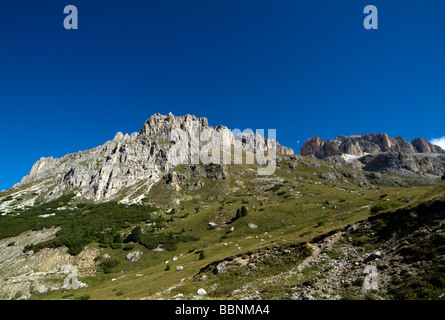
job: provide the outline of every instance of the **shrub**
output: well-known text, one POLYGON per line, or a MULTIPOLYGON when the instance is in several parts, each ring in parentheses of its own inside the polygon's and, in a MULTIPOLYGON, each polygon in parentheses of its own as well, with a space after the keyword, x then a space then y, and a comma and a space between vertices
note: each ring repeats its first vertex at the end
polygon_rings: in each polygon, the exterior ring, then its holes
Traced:
POLYGON ((114 271, 112 270, 120 264, 120 263, 119 259, 111 258, 110 259, 104 260, 100 265, 100 266, 104 272, 105 273, 110 273, 114 271))
POLYGON ((303 237, 312 233, 312 231, 306 231, 301 233, 300 232, 299 237, 303 237))
POLYGON ((142 230, 140 226, 135 226, 132 231, 131 236, 133 242, 140 242, 142 234, 142 230))
POLYGON ((163 246, 165 250, 170 251, 175 251, 177 248, 177 243, 175 241, 171 240, 172 241, 167 241, 163 243, 163 246))
POLYGON ((242 216, 246 216, 247 214, 247 208, 244 206, 242 206, 241 209, 241 214, 242 216))
POLYGON ((123 241, 121 234, 119 232, 117 233, 116 234, 113 239, 113 243, 117 244, 121 244, 123 241))
POLYGON ((279 190, 283 185, 281 184, 277 184, 272 187, 266 190, 267 191, 271 191, 275 192, 279 190))
POLYGON ((370 208, 372 214, 375 214, 379 212, 395 208, 402 206, 403 204, 402 202, 394 200, 390 200, 392 201, 381 201, 377 203, 373 206, 370 208))
POLYGON ((170 270, 170 266, 168 263, 165 269, 165 271, 169 271, 170 270))
POLYGON ((113 243, 110 245, 112 249, 118 249, 122 248, 122 244, 120 243, 113 243))
POLYGON ((199 256, 199 260, 202 260, 206 258, 204 251, 201 251, 199 256))
POLYGON ((26 215, 1 217, 2 223, 0 223, 0 239, 11 237, 28 230, 39 230, 56 226, 63 227, 57 234, 55 239, 39 244, 39 248, 47 248, 64 246, 68 247, 70 254, 75 255, 81 252, 86 245, 92 242, 97 242, 109 245, 113 242, 121 242, 116 237, 116 230, 119 230, 130 227, 130 224, 136 224, 143 221, 152 220, 149 213, 155 209, 145 205, 127 206, 113 201, 97 204, 78 204, 76 208, 69 212, 62 211, 55 215, 44 220, 37 216, 48 213, 48 209, 54 210, 70 203, 74 195, 65 195, 55 200, 42 204, 37 204, 25 210, 26 215), (88 209, 88 214, 83 213, 88 209))
POLYGON ((140 238, 139 243, 149 249, 155 249, 160 244, 159 241, 158 237, 152 234, 142 234, 140 238))
POLYGON ((132 244, 126 244, 123 248, 123 250, 128 251, 134 249, 134 245, 132 244))

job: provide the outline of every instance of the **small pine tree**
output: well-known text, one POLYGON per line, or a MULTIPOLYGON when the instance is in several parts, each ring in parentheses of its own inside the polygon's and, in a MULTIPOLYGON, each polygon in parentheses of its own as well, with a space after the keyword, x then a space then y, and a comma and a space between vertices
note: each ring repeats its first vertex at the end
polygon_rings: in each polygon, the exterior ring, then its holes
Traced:
POLYGON ((132 241, 135 242, 139 242, 141 239, 142 234, 142 230, 140 226, 135 226, 137 227, 134 227, 131 234, 132 234, 132 241))
POLYGON ((241 216, 246 216, 247 214, 247 208, 244 206, 242 206, 241 209, 241 216))
POLYGON ((169 271, 170 270, 170 266, 168 263, 165 269, 165 271, 169 271))
POLYGON ((201 251, 200 253, 199 260, 202 260, 206 258, 205 255, 204 251, 201 251))
POLYGON ((116 233, 116 234, 113 239, 113 243, 122 243, 123 241, 123 240, 120 233, 116 233))
POLYGON ((236 211, 236 217, 237 219, 242 217, 241 211, 239 207, 236 211))

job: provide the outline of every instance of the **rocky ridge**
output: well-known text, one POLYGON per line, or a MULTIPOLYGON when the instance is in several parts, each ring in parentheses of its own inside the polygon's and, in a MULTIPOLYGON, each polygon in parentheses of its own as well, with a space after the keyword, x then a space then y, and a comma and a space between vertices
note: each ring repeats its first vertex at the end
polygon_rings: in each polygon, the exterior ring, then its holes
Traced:
POLYGON ((422 138, 417 138, 410 142, 405 141, 402 137, 393 138, 384 133, 380 134, 373 133, 351 136, 340 136, 334 139, 325 141, 318 137, 314 137, 305 142, 300 151, 301 155, 314 157, 319 159, 323 159, 331 163, 347 164, 354 169, 362 169, 366 171, 386 173, 393 173, 408 176, 424 176, 441 177, 445 172, 445 151, 438 146, 432 144, 422 138))
MULTIPOLYGON (((238 139, 247 152, 254 152, 247 147, 249 139, 264 139, 265 150, 275 150, 279 154, 293 154, 293 150, 282 146, 274 140, 265 139, 257 134, 243 133, 236 137, 226 126, 209 127, 207 118, 198 118, 192 115, 175 116, 171 113, 167 116, 157 113, 150 117, 144 124, 139 132, 128 134, 117 133, 113 140, 107 141, 104 145, 88 150, 67 155, 61 158, 42 158, 34 164, 29 174, 23 178, 21 182, 13 187, 22 188, 40 183, 39 194, 36 198, 44 202, 56 199, 63 194, 74 192, 78 198, 96 201, 106 201, 117 198, 121 194, 121 201, 128 201, 131 196, 137 194, 142 196, 148 192, 153 184, 160 180, 169 170, 184 160, 187 155, 183 154, 179 157, 172 157, 173 151, 172 146, 191 148, 193 143, 190 137, 202 136, 206 129, 212 129, 219 133, 222 145, 228 144, 232 147, 238 139), (180 129, 187 133, 189 139, 181 140, 171 134, 176 129, 180 129)), ((210 150, 217 142, 210 137, 208 145, 210 150)), ((133 196, 133 201, 141 200, 133 196)))
POLYGON ((430 153, 445 154, 445 151, 438 146, 433 145, 422 138, 417 138, 410 142, 405 141, 403 137, 398 137, 394 138, 389 136, 385 133, 377 134, 372 133, 370 134, 364 134, 349 136, 342 135, 334 139, 325 141, 316 136, 306 141, 300 151, 300 155, 305 156, 312 155, 319 159, 323 159, 330 156, 341 155, 345 154, 355 156, 363 156, 369 154, 375 155, 385 152, 418 153, 430 153))

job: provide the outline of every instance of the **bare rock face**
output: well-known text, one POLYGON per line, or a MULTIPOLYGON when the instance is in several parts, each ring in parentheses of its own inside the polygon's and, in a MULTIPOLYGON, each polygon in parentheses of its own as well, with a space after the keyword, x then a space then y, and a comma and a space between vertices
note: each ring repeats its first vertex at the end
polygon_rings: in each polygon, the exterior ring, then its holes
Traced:
POLYGON ((303 147, 301 148, 300 153, 302 156, 306 156, 313 155, 317 158, 324 158, 328 156, 337 155, 338 153, 338 148, 331 154, 327 151, 326 142, 318 137, 316 136, 310 139, 304 143, 303 147))
POLYGON ((415 139, 411 142, 407 142, 401 137, 391 138, 386 133, 376 134, 375 133, 349 136, 343 135, 331 140, 325 141, 317 137, 314 137, 305 142, 299 153, 304 156, 314 155, 316 158, 323 159, 330 156, 341 155, 345 154, 355 156, 361 156, 369 154, 376 155, 385 152, 418 153, 432 153, 445 154, 445 151, 422 138, 415 139))
MULTIPOLYGON (((104 145, 88 150, 67 155, 59 159, 55 158, 42 158, 34 164, 29 174, 23 178, 21 182, 13 187, 22 187, 26 185, 39 185, 38 190, 42 197, 41 201, 50 201, 68 193, 75 193, 78 198, 96 201, 107 201, 115 198, 120 195, 127 200, 134 194, 147 194, 151 187, 183 159, 169 159, 169 152, 173 145, 188 147, 192 146, 191 137, 202 136, 203 132, 210 128, 217 132, 223 144, 233 145, 236 139, 232 132, 225 126, 209 127, 207 118, 198 118, 192 115, 174 117, 170 112, 168 116, 157 113, 150 117, 144 124, 139 132, 128 134, 117 133, 113 140, 107 141, 104 145), (172 132, 176 129, 180 129, 187 134, 190 140, 186 141, 172 137, 172 132)), ((242 134, 243 139, 242 148, 247 151, 246 137, 263 139, 266 151, 274 149, 279 154, 293 154, 293 150, 282 146, 273 140, 264 139, 258 134, 242 134)), ((222 170, 215 179, 225 179, 226 173, 222 170)), ((213 147, 213 140, 209 139, 208 148, 213 147)))
POLYGON ((424 175, 442 176, 445 171, 445 155, 428 153, 399 153, 389 152, 376 155, 371 161, 365 165, 363 169, 367 171, 370 171, 386 173, 397 173, 406 175, 410 175, 413 173, 424 175))
POLYGON ((414 147, 418 153, 445 153, 439 146, 433 145, 424 139, 422 138, 415 138, 411 143, 414 147))
POLYGON ((354 169, 362 169, 366 171, 389 173, 394 173, 413 176, 418 175, 423 175, 442 176, 445 172, 445 151, 422 138, 417 138, 410 142, 405 141, 402 137, 393 138, 384 133, 376 135, 372 133, 352 136, 340 136, 331 140, 325 141, 317 137, 310 138, 303 146, 300 151, 301 155, 314 157, 320 159, 324 159, 330 163, 346 163, 354 169))
MULTIPOLYGON (((45 248, 35 253, 32 250, 24 252, 26 246, 35 244, 50 240, 54 238, 61 227, 56 228, 44 229, 36 231, 28 231, 16 236, 0 240, 0 299, 5 299, 9 300, 19 296, 23 295, 22 299, 30 296, 31 291, 45 292, 50 289, 60 289, 64 283, 64 279, 71 273, 71 267, 75 267, 78 271, 80 275, 92 275, 97 264, 96 257, 100 255, 100 251, 96 248, 86 247, 79 255, 75 256, 69 255, 67 247, 51 248, 45 248)), ((79 282, 79 285, 85 285, 79 282)))

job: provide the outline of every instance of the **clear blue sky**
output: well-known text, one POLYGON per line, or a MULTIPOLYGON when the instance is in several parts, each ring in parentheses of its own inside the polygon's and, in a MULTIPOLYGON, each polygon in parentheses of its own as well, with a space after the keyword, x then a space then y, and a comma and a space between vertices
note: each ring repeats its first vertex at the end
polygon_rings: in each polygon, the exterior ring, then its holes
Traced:
POLYGON ((145 120, 154 113, 193 114, 207 117, 211 125, 223 124, 230 128, 277 129, 277 141, 298 151, 304 141, 315 135, 327 140, 340 135, 387 132, 390 136, 402 136, 409 140, 420 136, 428 139, 445 136, 445 1, 441 0, 336 0, 126 0, 106 1, 44 0, 40 1, 0 0, 0 133, 1 137, 0 190, 10 187, 28 173, 33 163, 43 156, 61 156, 100 145, 113 138, 116 132, 132 133, 139 130, 145 120), (363 26, 363 8, 371 3, 379 8, 379 30, 365 30, 363 26), (79 11, 79 30, 63 29, 63 7, 75 4, 79 11))

